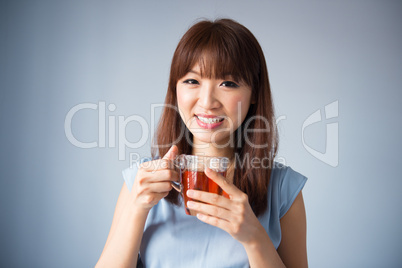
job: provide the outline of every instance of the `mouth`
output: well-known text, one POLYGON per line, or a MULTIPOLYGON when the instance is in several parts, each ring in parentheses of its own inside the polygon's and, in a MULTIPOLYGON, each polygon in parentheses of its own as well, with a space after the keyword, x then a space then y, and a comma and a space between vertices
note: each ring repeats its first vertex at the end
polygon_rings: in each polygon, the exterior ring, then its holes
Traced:
POLYGON ((194 115, 199 126, 205 129, 211 129, 215 128, 219 126, 223 123, 224 119, 223 117, 212 116, 208 115, 194 115))
POLYGON ((202 122, 206 124, 210 124, 222 122, 224 119, 223 117, 211 116, 207 116, 195 115, 196 118, 202 122))

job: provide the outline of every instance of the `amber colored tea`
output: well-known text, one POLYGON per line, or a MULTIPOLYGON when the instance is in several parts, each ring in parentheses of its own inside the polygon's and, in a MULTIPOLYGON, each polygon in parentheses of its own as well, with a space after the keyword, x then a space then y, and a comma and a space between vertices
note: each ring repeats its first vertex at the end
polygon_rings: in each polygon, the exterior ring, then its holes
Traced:
MULTIPOLYGON (((209 192, 224 196, 224 197, 229 198, 228 194, 202 171, 198 171, 184 170, 182 174, 183 196, 186 213, 187 215, 191 215, 190 211, 187 207, 187 202, 193 200, 187 196, 187 190, 191 189, 209 192)), ((226 177, 226 172, 219 172, 222 176, 226 177)))

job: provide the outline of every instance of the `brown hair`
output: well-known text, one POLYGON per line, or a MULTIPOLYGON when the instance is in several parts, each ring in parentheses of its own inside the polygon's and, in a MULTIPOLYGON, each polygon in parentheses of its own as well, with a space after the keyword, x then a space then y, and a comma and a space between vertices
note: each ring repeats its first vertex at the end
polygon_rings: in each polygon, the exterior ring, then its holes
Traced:
MULTIPOLYGON (((189 137, 192 141, 192 135, 185 125, 178 112, 176 94, 176 87, 178 80, 187 74, 195 64, 199 64, 202 76, 208 77, 223 78, 229 74, 237 81, 243 81, 252 88, 252 98, 254 102, 250 106, 247 116, 235 133, 235 158, 242 163, 239 167, 236 163, 233 183, 248 196, 251 207, 257 216, 262 214, 267 208, 267 191, 274 158, 277 152, 278 144, 278 137, 273 105, 266 64, 263 52, 257 40, 249 30, 240 24, 230 19, 221 19, 214 21, 203 20, 195 24, 184 34, 175 51, 172 61, 168 88, 165 100, 165 105, 154 138, 152 150, 152 155, 164 156, 172 144, 178 145, 179 153, 192 154, 191 144, 183 137, 189 137), (250 168, 249 164, 250 157, 257 159, 264 159, 269 161, 268 167, 262 168, 250 168), (268 131, 244 131, 245 126, 249 129, 264 129, 268 131), (262 118, 266 120, 257 120, 262 118)), ((166 198, 170 203, 179 204, 179 195, 173 189, 166 198)))

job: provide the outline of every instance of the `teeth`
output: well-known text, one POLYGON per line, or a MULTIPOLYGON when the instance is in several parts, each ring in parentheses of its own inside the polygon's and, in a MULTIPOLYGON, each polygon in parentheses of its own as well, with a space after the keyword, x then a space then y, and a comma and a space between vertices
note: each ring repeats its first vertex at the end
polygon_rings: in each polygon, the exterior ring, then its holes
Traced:
POLYGON ((218 118, 206 118, 198 116, 197 116, 199 120, 203 122, 203 123, 210 124, 219 122, 222 119, 218 118))

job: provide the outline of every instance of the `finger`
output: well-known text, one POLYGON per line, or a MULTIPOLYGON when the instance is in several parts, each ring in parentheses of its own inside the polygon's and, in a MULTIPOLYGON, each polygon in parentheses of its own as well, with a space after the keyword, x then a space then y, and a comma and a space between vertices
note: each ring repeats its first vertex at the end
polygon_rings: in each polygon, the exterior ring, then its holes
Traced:
POLYGON ((213 216, 211 216, 201 213, 197 213, 197 218, 202 221, 206 223, 219 228, 229 233, 229 222, 223 219, 218 218, 213 216))
POLYGON ((152 192, 156 193, 160 193, 171 192, 169 191, 173 188, 172 187, 170 182, 158 182, 156 183, 152 183, 150 189, 152 192))
POLYGON ((159 159, 151 161, 144 162, 140 164, 141 169, 148 171, 155 171, 163 169, 175 169, 173 161, 177 155, 178 153, 178 147, 174 144, 168 151, 162 159, 159 159))
POLYGON ((164 198, 168 195, 170 191, 166 191, 168 192, 157 193, 158 198, 162 199, 163 198, 164 198))
POLYGON ((205 192, 205 191, 192 190, 188 190, 186 195, 192 199, 211 204, 224 208, 229 209, 232 201, 225 197, 214 193, 205 192))
POLYGON ((168 182, 175 181, 175 182, 179 181, 180 176, 178 172, 179 171, 177 171, 170 169, 161 169, 163 170, 152 171, 148 172, 148 174, 144 176, 147 177, 146 182, 152 183, 159 182, 168 182))
POLYGON ((231 215, 230 211, 226 209, 221 207, 208 204, 191 201, 187 201, 187 207, 201 213, 202 214, 213 216, 227 221, 230 221, 231 217, 231 215))
POLYGON ((178 152, 178 147, 176 145, 172 145, 172 146, 168 151, 163 158, 163 159, 167 159, 172 160, 177 156, 178 152))
POLYGON ((171 189, 172 191, 172 185, 169 183, 171 182, 163 181, 161 182, 148 182, 143 184, 138 187, 138 190, 137 190, 139 194, 148 194, 153 193, 151 194, 159 193, 170 192, 171 189))
POLYGON ((173 160, 167 159, 159 159, 157 160, 149 161, 141 163, 140 168, 146 171, 149 171, 154 172, 158 170, 169 169, 174 169, 174 165, 173 160))
POLYGON ((242 193, 236 186, 232 184, 227 182, 225 178, 220 174, 207 167, 205 169, 206 176, 211 179, 222 188, 225 192, 231 196, 236 195, 240 193, 242 193))

